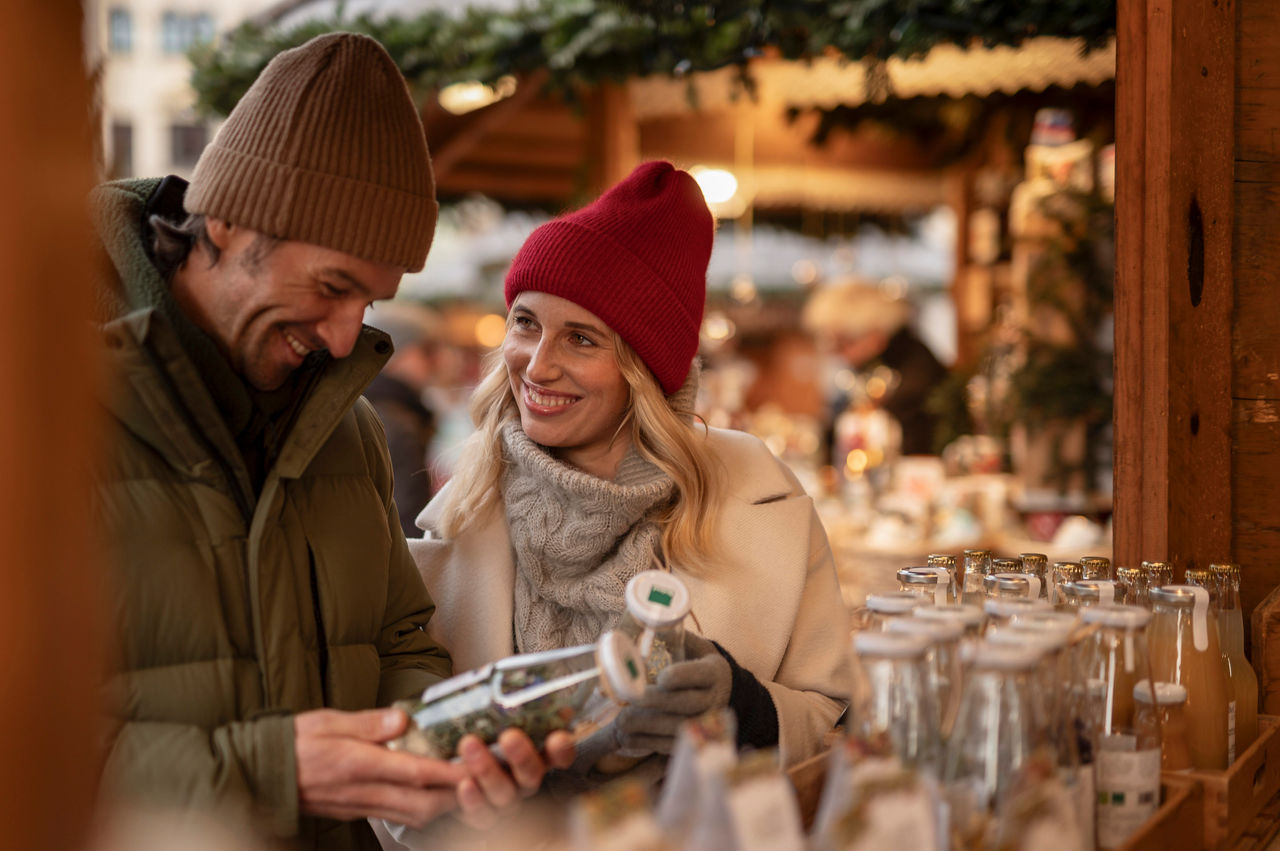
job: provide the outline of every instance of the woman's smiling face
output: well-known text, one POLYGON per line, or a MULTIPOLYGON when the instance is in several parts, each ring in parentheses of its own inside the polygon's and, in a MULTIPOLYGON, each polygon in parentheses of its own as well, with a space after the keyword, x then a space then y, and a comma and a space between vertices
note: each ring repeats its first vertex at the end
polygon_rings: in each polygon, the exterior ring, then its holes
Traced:
POLYGON ((629 405, 630 389, 616 362, 612 332, 594 314, 564 298, 536 291, 523 291, 513 301, 503 352, 511 387, 519 409, 523 430, 532 440, 553 450, 557 458, 598 477, 612 480, 631 443, 626 430, 618 432, 629 405))

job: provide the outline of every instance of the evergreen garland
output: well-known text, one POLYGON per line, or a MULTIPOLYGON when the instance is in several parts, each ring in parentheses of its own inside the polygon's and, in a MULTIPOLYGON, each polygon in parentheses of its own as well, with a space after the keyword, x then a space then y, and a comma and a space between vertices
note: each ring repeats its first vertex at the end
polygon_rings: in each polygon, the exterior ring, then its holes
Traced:
POLYGON ((792 61, 833 54, 855 61, 919 57, 938 44, 1018 45, 1027 38, 1046 36, 1082 39, 1086 51, 1105 45, 1115 32, 1115 0, 726 0, 714 3, 673 0, 534 0, 514 11, 468 8, 460 14, 433 10, 411 18, 344 17, 340 7, 333 19, 312 21, 285 30, 245 23, 219 41, 192 49, 193 81, 201 111, 226 115, 273 56, 322 33, 340 29, 366 33, 382 42, 414 88, 425 91, 455 82, 473 80, 490 83, 504 75, 547 69, 549 88, 572 100, 576 88, 652 74, 680 75, 737 65, 749 90, 748 61, 768 49, 792 61))

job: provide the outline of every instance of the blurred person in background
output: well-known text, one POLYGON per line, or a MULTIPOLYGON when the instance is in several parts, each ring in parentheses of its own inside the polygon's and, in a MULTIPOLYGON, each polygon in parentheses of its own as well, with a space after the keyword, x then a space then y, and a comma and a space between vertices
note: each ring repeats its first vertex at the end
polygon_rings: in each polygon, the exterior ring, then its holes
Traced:
MULTIPOLYGON (((857 280, 847 280, 818 287, 810 296, 803 309, 802 326, 813 334, 820 349, 830 353, 856 372, 865 373, 881 365, 893 371, 897 379, 877 403, 901 425, 901 454, 933 454, 937 417, 928 410, 926 403, 933 391, 946 380, 949 372, 910 327, 911 310, 908 301, 890 295, 875 285, 857 280)), ((849 405, 849 397, 841 392, 834 398, 831 408, 831 423, 849 405)))
POLYGON ((443 324, 438 314, 426 306, 402 301, 376 305, 366 313, 367 324, 390 335, 394 351, 382 370, 365 389, 364 396, 373 406, 384 426, 394 477, 394 496, 404 535, 415 537, 419 534, 414 521, 433 494, 429 452, 437 427, 436 415, 426 404, 425 394, 436 372, 436 352, 443 333, 443 324))
MULTIPOLYGON (((790 470, 751 434, 705 427, 692 413, 699 377, 697 353, 714 223, 693 177, 665 162, 647 162, 587 207, 538 227, 519 250, 504 280, 509 322, 503 348, 474 394, 471 413, 478 429, 464 448, 457 472, 417 520, 426 538, 409 542, 429 590, 440 606, 429 631, 452 651, 460 667, 472 667, 509 655, 591 642, 620 620, 626 583, 641 570, 666 569, 682 579, 692 595, 684 661, 665 668, 640 701, 624 709, 614 724, 584 747, 580 767, 588 769, 613 750, 668 755, 681 721, 728 706, 737 714, 739 746, 779 747, 786 764, 814 755, 845 705, 848 625, 828 543, 812 503, 790 470)), ((664 760, 647 758, 660 774, 664 760)))
MULTIPOLYGON (((107 536, 115 662, 109 682, 101 794, 108 808, 173 807, 251 826, 257 835, 319 849, 378 849, 369 816, 417 826, 453 809, 479 825, 539 786, 547 765, 526 736, 512 730, 502 741, 508 772, 475 737, 464 742, 462 763, 434 761, 385 748, 409 723, 403 711, 373 708, 416 695, 452 672, 449 656, 425 631, 434 609, 408 551, 394 506, 388 451, 378 419, 360 394, 391 352, 387 335, 361 325, 366 304, 394 297, 404 272, 423 268, 438 212, 424 131, 402 75, 384 49, 370 37, 335 32, 277 55, 263 71, 200 157, 190 185, 176 178, 119 181, 97 188, 93 197, 99 234, 115 270, 97 299, 114 380, 107 400, 110 454, 99 473, 96 502, 107 536)), ((557 765, 572 760, 573 744, 563 735, 546 747, 557 765)))

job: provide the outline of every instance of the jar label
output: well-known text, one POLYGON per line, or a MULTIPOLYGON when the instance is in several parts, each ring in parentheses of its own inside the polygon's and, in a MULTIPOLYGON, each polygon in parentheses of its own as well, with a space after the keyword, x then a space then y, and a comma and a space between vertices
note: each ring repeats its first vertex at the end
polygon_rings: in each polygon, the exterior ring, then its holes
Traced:
POLYGON ((806 843, 793 788, 784 774, 779 773, 751 780, 733 788, 727 801, 734 841, 731 846, 743 851, 804 851, 806 843))
POLYGON ((1096 753, 1097 785, 1097 834, 1099 847, 1105 849, 1119 847, 1155 813, 1160 803, 1160 750, 1156 748, 1137 751, 1111 750, 1105 745, 1096 753))
POLYGON ((941 798, 938 788, 931 778, 904 767, 894 758, 854 757, 848 749, 837 746, 829 763, 828 778, 813 825, 815 844, 852 851, 873 851, 884 848, 907 848, 932 851, 945 847, 939 838, 945 835, 939 822, 941 798))

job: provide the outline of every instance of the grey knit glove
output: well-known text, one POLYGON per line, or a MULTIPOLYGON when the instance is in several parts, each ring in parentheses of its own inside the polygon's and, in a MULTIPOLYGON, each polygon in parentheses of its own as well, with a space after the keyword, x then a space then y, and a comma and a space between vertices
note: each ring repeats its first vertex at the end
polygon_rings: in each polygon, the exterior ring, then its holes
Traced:
POLYGON ((685 661, 671 665, 660 673, 655 683, 648 686, 641 698, 621 711, 614 724, 619 746, 631 751, 650 751, 665 754, 671 753, 679 726, 682 722, 728 705, 732 687, 732 668, 712 642, 690 633, 685 638, 685 661))

